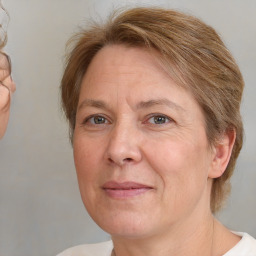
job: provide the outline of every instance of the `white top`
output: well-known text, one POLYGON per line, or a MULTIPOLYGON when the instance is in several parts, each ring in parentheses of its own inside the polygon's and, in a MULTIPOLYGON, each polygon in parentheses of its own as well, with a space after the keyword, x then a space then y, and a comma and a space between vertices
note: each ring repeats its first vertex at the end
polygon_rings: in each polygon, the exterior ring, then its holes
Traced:
POLYGON ((236 234, 242 237, 242 239, 231 249, 225 254, 222 256, 256 256, 256 240, 251 236, 246 233, 237 232, 233 232, 236 234))
MULTIPOLYGON (((113 248, 112 240, 107 242, 105 242, 94 244, 88 244, 77 246, 70 248, 59 254, 56 256, 110 256, 113 248)), ((234 232, 238 235, 242 237, 242 239, 230 250, 224 255, 222 256, 256 256, 256 240, 252 237, 246 233, 234 232)))

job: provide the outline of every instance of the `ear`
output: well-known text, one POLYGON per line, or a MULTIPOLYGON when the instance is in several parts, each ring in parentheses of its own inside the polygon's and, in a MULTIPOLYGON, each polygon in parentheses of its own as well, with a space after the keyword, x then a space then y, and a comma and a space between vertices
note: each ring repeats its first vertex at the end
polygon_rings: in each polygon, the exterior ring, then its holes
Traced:
POLYGON ((235 130, 229 130, 223 134, 217 142, 213 147, 213 158, 211 168, 209 172, 209 178, 217 178, 221 176, 224 172, 225 171, 230 159, 232 151, 235 141, 236 138, 236 134, 235 130))

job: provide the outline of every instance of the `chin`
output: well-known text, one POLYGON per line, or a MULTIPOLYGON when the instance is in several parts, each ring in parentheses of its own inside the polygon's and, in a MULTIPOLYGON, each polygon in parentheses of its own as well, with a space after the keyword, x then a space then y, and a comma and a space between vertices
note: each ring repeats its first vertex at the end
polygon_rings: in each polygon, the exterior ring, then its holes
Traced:
POLYGON ((145 214, 127 213, 128 212, 124 213, 107 214, 94 218, 96 217, 93 218, 96 223, 106 232, 110 234, 112 236, 124 237, 132 239, 133 238, 140 238, 145 237, 152 233, 153 228, 154 224, 151 219, 149 220, 147 215, 145 214), (101 217, 104 216, 104 218, 101 217))

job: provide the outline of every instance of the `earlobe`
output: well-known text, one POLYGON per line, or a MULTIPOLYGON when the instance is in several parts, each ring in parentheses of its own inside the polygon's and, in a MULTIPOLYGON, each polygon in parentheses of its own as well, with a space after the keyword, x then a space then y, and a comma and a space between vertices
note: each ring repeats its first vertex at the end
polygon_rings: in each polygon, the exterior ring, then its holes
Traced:
POLYGON ((210 170, 209 174, 209 178, 217 178, 221 176, 224 172, 225 171, 230 159, 232 151, 235 141, 236 137, 236 133, 235 130, 230 130, 226 132, 225 132, 214 146, 213 149, 213 154, 212 167, 210 170))

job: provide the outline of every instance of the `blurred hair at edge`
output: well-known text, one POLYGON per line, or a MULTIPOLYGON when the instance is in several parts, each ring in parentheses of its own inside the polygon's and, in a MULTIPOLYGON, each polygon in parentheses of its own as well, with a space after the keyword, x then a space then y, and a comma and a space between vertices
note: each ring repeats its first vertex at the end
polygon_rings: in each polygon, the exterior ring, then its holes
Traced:
MULTIPOLYGON (((0 49, 1 51, 6 44, 7 42, 7 33, 8 32, 4 31, 1 36, 0 39, 0 49)), ((9 22, 9 17, 10 18, 8 13, 7 11, 2 4, 1 0, 0 2, 0 7, 1 11, 5 14, 6 20, 8 20, 7 22, 9 22)), ((4 24, 0 24, 1 29, 3 29, 4 24)))
POLYGON ((211 196, 211 209, 213 213, 217 212, 223 205, 230 190, 230 179, 233 173, 236 161, 243 144, 243 126, 240 113, 240 107, 244 83, 240 70, 234 59, 215 30, 195 17, 174 11, 157 8, 135 8, 130 10, 114 12, 105 24, 92 23, 89 29, 82 31, 74 36, 68 43, 69 51, 66 60, 66 64, 61 84, 62 106, 70 126, 70 139, 72 140, 75 124, 77 107, 82 79, 90 63, 99 50, 108 45, 123 45, 131 47, 143 47, 149 51, 153 49, 159 53, 158 58, 162 67, 176 83, 190 91, 200 106, 204 114, 207 137, 210 145, 214 145, 224 132, 233 131, 237 134, 229 163, 223 175, 213 180, 211 196))
POLYGON ((0 9, 3 15, 0 26, 1 31, 0 42, 0 97, 0 140, 4 135, 8 124, 10 111, 11 95, 16 89, 16 86, 11 77, 11 61, 8 55, 6 54, 2 51, 7 42, 7 34, 6 30, 9 22, 9 15, 6 9, 5 9, 0 0, 0 9), (4 24, 4 22, 6 23, 8 24, 4 24))

